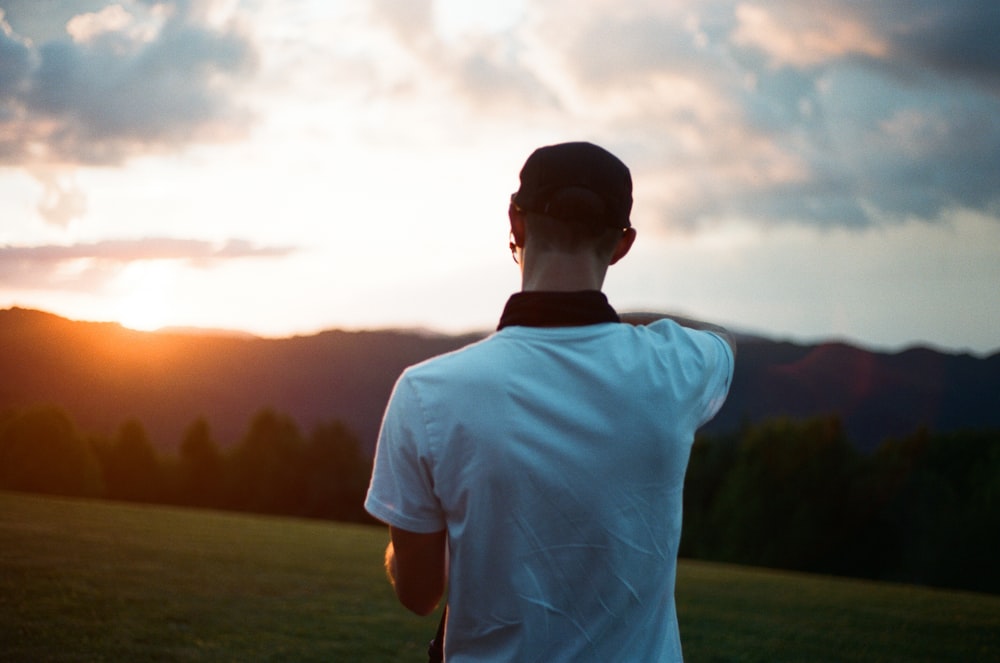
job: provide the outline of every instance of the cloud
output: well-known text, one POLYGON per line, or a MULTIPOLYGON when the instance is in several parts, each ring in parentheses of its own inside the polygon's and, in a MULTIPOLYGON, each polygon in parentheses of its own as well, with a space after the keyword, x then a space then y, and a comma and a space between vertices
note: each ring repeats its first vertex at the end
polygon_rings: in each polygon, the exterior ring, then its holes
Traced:
POLYGON ((582 12, 577 2, 533 4, 515 27, 491 34, 467 34, 461 39, 446 39, 436 32, 430 2, 376 2, 375 24, 386 27, 417 65, 406 80, 411 99, 447 84, 454 92, 450 102, 464 105, 479 125, 508 123, 507 128, 561 136, 575 129, 628 158, 653 222, 686 229, 735 218, 761 225, 788 224, 861 228, 898 223, 912 217, 935 223, 945 210, 962 208, 990 213, 1000 205, 995 173, 1000 160, 1000 101, 996 92, 1000 60, 994 36, 1000 29, 1000 10, 982 2, 939 3, 928 0, 890 0, 874 3, 820 0, 805 7, 797 0, 758 2, 730 0, 623 3, 591 0, 582 12))
POLYGON ((639 183, 655 201, 654 217, 662 224, 688 228, 728 219, 741 219, 764 225, 791 223, 862 228, 916 218, 935 223, 946 210, 964 208, 994 214, 1000 206, 996 177, 1000 156, 1000 104, 996 85, 1000 62, 994 36, 1000 28, 1000 10, 981 2, 942 3, 907 1, 868 3, 822 0, 805 7, 795 0, 768 2, 682 2, 577 14, 576 18, 549 17, 546 28, 566 54, 564 62, 592 117, 605 121, 605 134, 639 167, 639 183))
POLYGON ((736 12, 740 21, 731 38, 752 73, 756 84, 743 93, 740 106, 751 111, 744 116, 749 126, 768 134, 777 145, 804 158, 810 176, 791 187, 767 188, 752 193, 750 199, 738 198, 738 204, 767 216, 831 225, 866 226, 896 222, 912 217, 934 222, 950 209, 966 209, 995 214, 1000 208, 995 172, 1000 162, 1000 89, 997 85, 1000 58, 993 44, 1000 25, 1000 10, 983 2, 942 3, 900 0, 876 3, 850 3, 822 0, 804 11, 798 2, 767 3, 767 12, 757 5, 741 5, 736 12), (755 49, 768 55, 764 66, 752 58, 755 49))
POLYGON ((371 0, 370 4, 375 22, 387 25, 404 45, 414 49, 422 49, 433 37, 433 6, 431 0, 371 0))
MULTIPOLYGON (((434 3, 429 0, 373 0, 371 18, 375 30, 388 30, 406 56, 401 59, 398 75, 406 76, 406 83, 394 86, 394 90, 404 90, 415 96, 420 89, 429 90, 441 85, 458 101, 469 105, 478 118, 490 113, 510 114, 513 109, 557 110, 559 106, 557 95, 550 90, 537 71, 526 60, 526 44, 521 43, 517 32, 507 29, 497 34, 486 29, 449 36, 445 18, 436 15, 434 3)), ((379 54, 369 53, 370 57, 379 59, 379 54)))
MULTIPOLYGON (((0 165, 53 164, 117 165, 136 155, 176 150, 194 142, 226 140, 246 134, 252 115, 238 100, 239 85, 253 79, 258 57, 249 39, 235 20, 220 22, 205 7, 213 3, 166 2, 149 5, 138 0, 124 0, 68 19, 63 36, 36 43, 17 34, 7 20, 0 21, 0 165)), ((30 17, 32 10, 21 3, 14 3, 20 16, 30 17)), ((40 3, 35 12, 44 12, 46 5, 40 3)))
POLYGON ((293 246, 260 246, 246 240, 235 238, 219 243, 193 239, 158 237, 140 239, 111 240, 67 245, 0 246, 0 280, 9 288, 91 290, 98 289, 117 274, 126 264, 138 261, 163 260, 184 261, 196 267, 208 268, 222 261, 250 258, 282 258, 297 251, 293 246))
MULTIPOLYGON (((1000 5, 983 1, 885 0, 875 3, 817 0, 806 7, 798 0, 635 0, 561 0, 525 4, 518 18, 461 30, 442 20, 443 4, 425 0, 372 0, 364 6, 323 6, 321 20, 302 28, 320 10, 306 2, 267 0, 226 13, 231 3, 70 0, 52 3, 7 1, 10 18, 0 26, 0 164, 119 164, 133 156, 244 136, 253 121, 242 94, 256 94, 255 110, 277 118, 297 103, 301 116, 327 102, 339 137, 392 152, 430 146, 443 150, 481 149, 517 137, 582 137, 604 143, 633 166, 642 211, 654 224, 690 228, 736 219, 760 225, 788 224, 864 228, 916 218, 935 223, 945 210, 962 208, 993 214, 1000 204, 995 174, 1000 157, 1000 51, 993 45, 1000 28, 1000 5), (61 26, 58 38, 42 22, 43 4, 61 26), (258 62, 269 68, 266 84, 258 75, 258 62)), ((51 191, 45 210, 57 224, 83 211, 84 198, 65 188, 51 191)), ((307 130, 332 136, 324 115, 307 130)))
POLYGON ((43 185, 43 196, 37 207, 40 214, 50 224, 64 228, 68 226, 73 219, 81 217, 85 214, 87 207, 87 196, 75 183, 63 184, 56 172, 51 169, 35 168, 28 169, 43 185))
POLYGON ((28 76, 31 68, 31 51, 30 42, 14 33, 9 24, 3 20, 3 10, 0 8, 0 105, 0 109, 4 109, 7 102, 15 98, 28 76))
POLYGON ((732 41, 742 47, 757 49, 767 55, 771 65, 807 68, 827 65, 839 60, 858 58, 869 58, 896 67, 900 72, 930 69, 937 72, 996 80, 1000 66, 1000 54, 994 46, 995 36, 1000 26, 1000 6, 987 0, 961 0, 945 3, 934 0, 885 0, 875 3, 859 3, 846 0, 815 0, 806 6, 795 0, 770 0, 766 2, 730 2, 735 20, 731 33, 732 41))
POLYGON ((885 32, 889 45, 891 62, 905 75, 912 75, 917 70, 929 70, 941 76, 951 77, 956 76, 987 88, 994 94, 1000 94, 1000 51, 996 47, 996 36, 1000 30, 1000 4, 986 0, 960 0, 944 3, 933 0, 892 0, 888 2, 868 3, 862 6, 871 21, 885 32))
POLYGON ((862 19, 852 7, 841 3, 839 7, 827 6, 827 11, 817 11, 814 3, 807 6, 800 3, 774 3, 766 7, 757 4, 741 3, 735 7, 737 26, 732 35, 732 42, 738 46, 757 49, 767 55, 772 67, 789 66, 806 68, 854 54, 862 54, 877 58, 884 56, 888 49, 885 39, 862 19))
POLYGON ((454 82, 461 94, 480 111, 494 109, 507 113, 516 107, 558 111, 562 108, 557 94, 547 88, 544 82, 505 48, 495 40, 481 39, 475 46, 459 56, 454 69, 454 82))

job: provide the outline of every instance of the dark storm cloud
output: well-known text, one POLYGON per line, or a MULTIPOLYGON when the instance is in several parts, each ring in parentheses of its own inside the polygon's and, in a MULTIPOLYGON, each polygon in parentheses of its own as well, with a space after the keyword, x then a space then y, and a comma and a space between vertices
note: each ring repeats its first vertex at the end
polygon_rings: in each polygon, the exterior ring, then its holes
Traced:
POLYGON ((946 76, 957 76, 975 81, 990 88, 995 93, 1000 93, 1000 50, 997 46, 997 36, 1000 32, 1000 5, 992 0, 956 0, 948 3, 935 0, 892 0, 861 7, 883 31, 891 46, 890 59, 904 68, 928 69, 946 76))
MULTIPOLYGON (((140 3, 131 2, 118 7, 107 3, 102 13, 89 15, 90 24, 82 24, 72 39, 68 34, 37 43, 16 33, 13 23, 4 22, 0 35, 0 164, 49 163, 117 164, 131 156, 151 151, 176 149, 194 141, 224 140, 244 132, 250 119, 233 94, 238 83, 255 72, 256 54, 249 40, 234 26, 219 28, 207 24, 183 2, 152 13, 140 3)), ((21 16, 31 15, 24 3, 16 3, 21 16)))

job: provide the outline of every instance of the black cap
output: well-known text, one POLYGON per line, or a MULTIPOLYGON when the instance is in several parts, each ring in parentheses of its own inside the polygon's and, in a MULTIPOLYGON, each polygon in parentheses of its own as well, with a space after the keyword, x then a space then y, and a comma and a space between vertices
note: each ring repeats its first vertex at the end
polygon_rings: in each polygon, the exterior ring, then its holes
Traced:
POLYGON ((632 205, 632 182, 629 169, 623 162, 605 149, 588 142, 572 142, 541 147, 534 151, 526 161, 520 173, 520 188, 511 200, 521 209, 541 213, 563 221, 584 222, 597 226, 625 228, 631 225, 629 218, 632 205))

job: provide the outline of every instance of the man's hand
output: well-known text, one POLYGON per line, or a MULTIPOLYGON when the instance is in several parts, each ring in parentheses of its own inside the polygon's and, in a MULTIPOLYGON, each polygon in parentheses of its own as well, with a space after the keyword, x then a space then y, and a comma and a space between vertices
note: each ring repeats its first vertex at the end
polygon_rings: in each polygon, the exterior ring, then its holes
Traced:
POLYGON ((411 532, 390 526, 390 534, 391 540, 386 550, 385 564, 388 577, 401 604, 418 615, 425 616, 434 611, 443 596, 447 572, 446 567, 446 530, 428 534, 411 532))

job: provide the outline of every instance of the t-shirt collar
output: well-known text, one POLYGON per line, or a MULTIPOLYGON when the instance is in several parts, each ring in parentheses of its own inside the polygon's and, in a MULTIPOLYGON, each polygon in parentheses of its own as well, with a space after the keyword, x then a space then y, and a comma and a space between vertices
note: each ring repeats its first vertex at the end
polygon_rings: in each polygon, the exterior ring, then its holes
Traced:
POLYGON ((499 330, 509 326, 554 327, 580 326, 611 322, 620 322, 619 316, 609 303, 604 293, 597 290, 587 290, 571 292, 537 291, 518 292, 512 295, 507 302, 497 328, 499 330))

